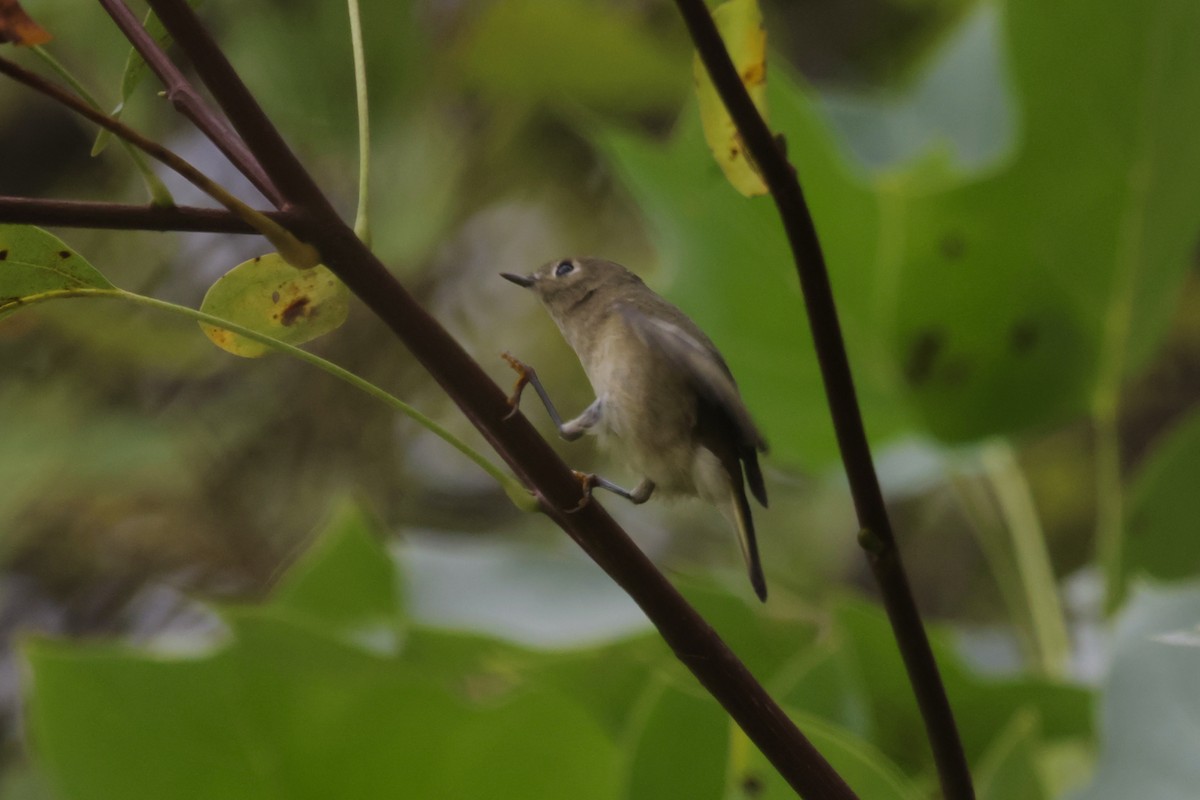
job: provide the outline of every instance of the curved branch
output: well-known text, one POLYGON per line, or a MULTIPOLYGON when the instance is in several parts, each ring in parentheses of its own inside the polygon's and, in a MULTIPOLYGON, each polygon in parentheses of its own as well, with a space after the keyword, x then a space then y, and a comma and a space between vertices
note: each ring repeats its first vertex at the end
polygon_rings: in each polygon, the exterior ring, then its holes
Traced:
POLYGON ((567 466, 522 414, 510 419, 506 395, 448 333, 400 285, 340 218, 279 134, 188 5, 180 0, 150 0, 151 7, 196 68, 198 74, 252 153, 300 217, 292 230, 319 249, 324 262, 392 329, 526 485, 533 489, 548 516, 560 527, 639 604, 677 656, 724 707, 795 790, 810 800, 847 800, 856 796, 711 628, 679 594, 596 501, 573 513, 567 511, 578 506, 580 486, 567 466))
POLYGON ((822 249, 797 174, 746 91, 703 0, 675 0, 698 52, 747 148, 772 193, 793 253, 834 427, 863 536, 859 536, 876 579, 927 730, 945 797, 951 800, 968 800, 974 797, 972 781, 953 715, 898 551, 869 448, 822 249))

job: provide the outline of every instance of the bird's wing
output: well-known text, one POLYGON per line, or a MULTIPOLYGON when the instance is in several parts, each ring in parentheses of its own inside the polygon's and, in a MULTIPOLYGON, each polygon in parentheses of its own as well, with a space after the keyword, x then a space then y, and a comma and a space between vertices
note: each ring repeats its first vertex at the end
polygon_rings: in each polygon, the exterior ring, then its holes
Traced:
POLYGON ((740 397, 734 380, 727 366, 717 351, 705 340, 677 324, 645 314, 628 304, 621 303, 616 306, 621 316, 642 341, 665 355, 690 378, 698 393, 726 416, 736 429, 739 448, 765 451, 766 443, 757 429, 740 397))

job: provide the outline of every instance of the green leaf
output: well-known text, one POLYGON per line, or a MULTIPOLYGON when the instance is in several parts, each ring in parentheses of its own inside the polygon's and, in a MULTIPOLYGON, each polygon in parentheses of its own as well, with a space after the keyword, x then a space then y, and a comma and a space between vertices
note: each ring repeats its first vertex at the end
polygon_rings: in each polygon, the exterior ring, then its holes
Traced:
POLYGON ((0 224, 0 319, 27 303, 45 298, 49 295, 76 296, 89 290, 107 290, 117 293, 116 288, 81 256, 56 237, 41 229, 31 226, 0 224))
MULTIPOLYGON (((471 716, 434 758, 435 790, 412 797, 442 797, 460 800, 495 798, 558 800, 566 797, 582 800, 607 800, 619 796, 619 762, 615 745, 573 701, 550 691, 531 691, 518 694, 497 707, 471 716)), ((421 752, 429 752, 425 743, 418 740, 421 752)))
MULTIPOLYGON (((236 266, 210 287, 199 310, 297 346, 338 328, 347 318, 349 293, 345 286, 324 265, 303 270, 290 266, 276 252, 255 258, 236 266)), ((200 327, 215 344, 228 352, 245 357, 259 357, 270 351, 269 346, 201 322, 200 327)))
POLYGON ((1196 476, 1200 474, 1200 412, 1194 412, 1162 437, 1139 468, 1132 482, 1128 511, 1125 568, 1127 576, 1132 577, 1142 572, 1164 579, 1177 579, 1195 575, 1200 567, 1200 538, 1197 534, 1197 521, 1200 517, 1200 494, 1196 490, 1196 476))
POLYGON ((33 669, 33 725, 38 737, 40 760, 66 798, 247 798, 264 797, 395 796, 395 786, 417 783, 403 768, 412 765, 414 748, 445 746, 449 728, 463 719, 462 705, 433 677, 424 677, 358 650, 278 624, 244 622, 233 645, 219 654, 198 660, 168 660, 106 648, 85 649, 39 642, 26 650, 33 669))
POLYGON ((723 797, 728 758, 730 723, 727 715, 713 699, 696 688, 689 692, 673 686, 662 686, 655 691, 632 736, 630 759, 626 780, 627 796, 633 800, 653 800, 657 798, 676 797, 698 800, 719 800, 723 797))
POLYGON ((685 579, 677 581, 678 587, 688 600, 739 657, 753 673, 770 682, 774 676, 793 667, 798 653, 805 653, 818 644, 818 628, 811 621, 764 615, 761 603, 753 598, 748 588, 738 584, 740 593, 736 595, 712 583, 698 580, 685 579))
POLYGON ((291 567, 273 593, 271 607, 314 622, 333 632, 361 633, 382 625, 393 626, 397 623, 400 603, 395 565, 379 540, 381 535, 359 507, 345 503, 336 512, 334 518, 296 564, 291 567))
MULTIPOLYGON (((641 703, 640 726, 630 732, 634 738, 627 786, 631 798, 683 797, 698 798, 740 797, 767 800, 795 797, 795 793, 769 762, 732 723, 725 712, 688 677, 684 676, 679 684, 650 685, 641 703)), ((801 731, 861 798, 897 800, 913 800, 923 796, 897 766, 871 744, 850 731, 810 714, 789 712, 801 731)))
MULTIPOLYGON (((845 780, 858 797, 885 800, 919 800, 927 795, 875 746, 853 733, 818 717, 793 713, 792 718, 816 748, 845 780)), ((755 750, 755 760, 759 763, 765 789, 760 796, 747 793, 747 797, 760 797, 764 800, 783 800, 795 795, 767 763, 765 758, 755 750)))
POLYGON ((1170 589, 1147 586, 1138 587, 1117 622, 1109 673, 1101 692, 1100 716, 1101 746, 1095 775, 1090 786, 1072 800, 1114 800, 1135 797, 1151 800, 1194 797, 1200 781, 1200 761, 1196 757, 1196 731, 1200 729, 1200 648, 1172 642, 1180 630, 1193 630, 1200 615, 1200 588, 1194 584, 1184 588, 1170 589))
POLYGON ((1038 721, 1036 713, 1027 709, 1017 712, 996 738, 975 769, 978 795, 981 800, 1049 800, 1050 796, 1043 785, 1038 770, 1038 721))
POLYGON ((655 682, 656 673, 677 669, 675 658, 657 635, 641 635, 611 643, 605 646, 557 653, 554 658, 542 662, 536 673, 536 680, 543 681, 577 700, 614 739, 624 736, 634 725, 632 719, 642 711, 643 695, 648 691, 647 686, 655 682))
POLYGON ((198 658, 173 658, 109 647, 33 642, 24 648, 33 673, 30 721, 37 741, 37 761, 66 800, 178 798, 354 798, 435 797, 609 798, 616 795, 616 754, 613 742, 587 711, 559 692, 514 682, 506 654, 515 650, 480 637, 422 634, 411 652, 389 657, 281 619, 273 610, 229 612, 235 637, 221 650, 198 658), (452 658, 430 658, 429 642, 442 639, 440 652, 452 658))
POLYGON ((1024 131, 1013 163, 995 174, 908 199, 897 221, 909 240, 898 266, 906 273, 895 298, 897 359, 905 366, 905 381, 935 433, 954 440, 1015 431, 1087 409, 1101 359, 1114 359, 1125 373, 1145 362, 1161 339, 1193 246, 1200 215, 1194 212, 1200 159, 1184 142, 1178 129, 1200 121, 1193 105, 1182 100, 1200 91, 1200 60, 1184 34, 1200 22, 1200 6, 1163 0, 1133 8, 1121 2, 1068 3, 1047 14, 1043 5, 1023 0, 1005 9, 1006 34, 1024 131))

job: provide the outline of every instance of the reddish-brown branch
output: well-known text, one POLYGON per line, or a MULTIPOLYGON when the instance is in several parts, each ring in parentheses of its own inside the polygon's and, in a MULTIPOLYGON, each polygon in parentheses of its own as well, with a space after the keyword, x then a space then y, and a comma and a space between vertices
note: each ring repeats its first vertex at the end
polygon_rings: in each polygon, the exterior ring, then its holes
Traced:
MULTIPOLYGON (((159 231, 177 231, 246 234, 258 234, 255 230, 240 218, 224 209, 183 206, 162 207, 73 200, 46 200, 20 197, 0 196, 0 220, 10 223, 65 227, 159 231)), ((277 211, 262 211, 263 214, 286 226, 290 223, 289 214, 277 211)))
POLYGON ((949 800, 968 800, 974 797, 972 781, 956 724, 897 548, 865 432, 824 257, 815 226, 796 173, 746 91, 703 0, 676 0, 699 54, 752 157, 772 193, 792 249, 837 438, 863 534, 862 539, 924 720, 945 796, 949 800))

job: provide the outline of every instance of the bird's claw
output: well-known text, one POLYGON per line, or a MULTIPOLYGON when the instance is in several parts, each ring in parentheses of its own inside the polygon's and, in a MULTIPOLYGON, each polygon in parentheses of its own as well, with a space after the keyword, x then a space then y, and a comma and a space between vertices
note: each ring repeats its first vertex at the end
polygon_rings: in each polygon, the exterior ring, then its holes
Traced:
POLYGON ((520 400, 524 389, 530 382, 533 369, 505 351, 501 356, 518 374, 518 378, 510 395, 507 400, 511 410, 503 419, 507 420, 516 415, 519 410, 520 400))
POLYGON ((597 476, 593 473, 586 473, 575 470, 571 470, 573 474, 580 484, 583 492, 582 497, 578 504, 574 507, 568 510, 567 513, 575 513, 581 510, 588 505, 592 498, 592 493, 594 488, 597 484, 597 476))

